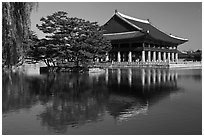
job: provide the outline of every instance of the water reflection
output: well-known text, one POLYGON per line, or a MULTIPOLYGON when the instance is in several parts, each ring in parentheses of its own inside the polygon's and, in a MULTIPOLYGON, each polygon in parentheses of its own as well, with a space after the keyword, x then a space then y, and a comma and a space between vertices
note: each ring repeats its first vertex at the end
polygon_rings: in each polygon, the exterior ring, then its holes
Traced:
POLYGON ((112 115, 119 121, 123 120, 127 120, 139 114, 147 114, 149 107, 158 101, 162 98, 167 96, 174 92, 178 91, 177 82, 177 75, 178 75, 176 71, 165 69, 130 69, 117 69, 115 73, 114 70, 109 70, 109 79, 112 79, 111 80, 107 86, 110 92, 109 95, 109 102, 107 106, 107 109, 110 113, 112 115), (117 79, 113 78, 117 76, 117 79), (124 74, 125 75, 120 75, 120 74, 124 74), (122 84, 117 84, 120 83, 122 84))
POLYGON ((117 121, 129 120, 140 114, 148 114, 149 107, 150 107, 163 98, 173 93, 178 91, 177 83, 178 75, 176 71, 165 69, 132 69, 106 69, 106 73, 93 75, 87 74, 61 73, 57 74, 41 75, 33 77, 24 75, 13 74, 9 75, 3 75, 3 93, 2 91, 3 99, 3 114, 5 117, 9 113, 18 111, 24 109, 32 109, 33 106, 38 104, 43 105, 43 112, 39 111, 37 118, 41 121, 41 125, 47 127, 50 131, 62 133, 66 132, 67 128, 78 127, 90 122, 97 122, 103 120, 105 113, 107 112, 117 121))

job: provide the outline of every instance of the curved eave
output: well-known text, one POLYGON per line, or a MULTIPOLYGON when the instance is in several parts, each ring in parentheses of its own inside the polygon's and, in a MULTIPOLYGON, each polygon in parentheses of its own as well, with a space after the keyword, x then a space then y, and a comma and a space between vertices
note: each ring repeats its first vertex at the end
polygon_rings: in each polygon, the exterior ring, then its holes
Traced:
POLYGON ((186 42, 189 40, 187 39, 175 36, 170 34, 169 36, 173 38, 181 41, 186 42))
POLYGON ((182 44, 188 41, 188 39, 183 38, 172 35, 167 33, 156 27, 151 23, 147 20, 138 19, 138 18, 131 17, 127 15, 121 14, 123 13, 116 12, 115 15, 116 15, 120 18, 124 20, 128 23, 135 27, 136 28, 142 28, 139 30, 141 30, 146 33, 150 35, 153 38, 157 40, 163 41, 166 42, 178 44, 182 44))
POLYGON ((109 40, 113 40, 126 39, 137 38, 143 36, 144 36, 144 34, 138 31, 133 31, 131 32, 127 32, 119 33, 115 33, 103 34, 105 38, 107 38, 109 40))
POLYGON ((168 38, 172 40, 167 40, 160 38, 156 37, 153 35, 149 34, 149 35, 151 38, 156 40, 165 42, 174 44, 179 45, 184 43, 189 41, 187 40, 189 39, 187 39, 183 40, 185 39, 180 39, 169 36, 171 38, 168 38))
MULTIPOLYGON (((149 23, 150 25, 164 35, 165 35, 171 39, 169 40, 163 40, 165 41, 177 44, 182 44, 188 41, 188 39, 183 38, 170 34, 167 33, 163 31, 151 23, 149 23)), ((162 40, 164 39, 159 39, 162 40)))

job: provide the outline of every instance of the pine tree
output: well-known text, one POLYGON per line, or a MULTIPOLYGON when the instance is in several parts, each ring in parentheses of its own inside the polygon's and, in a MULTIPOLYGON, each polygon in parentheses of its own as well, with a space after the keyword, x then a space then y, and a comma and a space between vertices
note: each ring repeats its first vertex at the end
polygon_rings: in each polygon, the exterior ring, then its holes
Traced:
POLYGON ((66 12, 62 11, 60 11, 44 18, 44 17, 39 20, 43 23, 40 25, 36 25, 38 28, 40 30, 47 34, 46 36, 46 40, 50 42, 47 42, 58 48, 58 52, 57 57, 62 60, 64 60, 73 61, 78 67, 81 63, 83 66, 83 64, 93 60, 95 58, 101 57, 100 58, 104 57, 106 52, 107 52, 111 49, 111 45, 110 42, 103 37, 103 31, 101 27, 99 26, 97 22, 93 22, 85 21, 84 19, 80 19, 75 17, 68 17, 66 12))

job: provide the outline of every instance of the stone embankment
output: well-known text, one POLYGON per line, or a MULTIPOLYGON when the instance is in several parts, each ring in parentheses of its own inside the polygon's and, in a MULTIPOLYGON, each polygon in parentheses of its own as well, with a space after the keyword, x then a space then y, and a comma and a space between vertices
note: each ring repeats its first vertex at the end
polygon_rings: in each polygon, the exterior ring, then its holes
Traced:
POLYGON ((170 64, 169 67, 170 68, 189 68, 202 67, 202 62, 181 62, 183 63, 170 64))

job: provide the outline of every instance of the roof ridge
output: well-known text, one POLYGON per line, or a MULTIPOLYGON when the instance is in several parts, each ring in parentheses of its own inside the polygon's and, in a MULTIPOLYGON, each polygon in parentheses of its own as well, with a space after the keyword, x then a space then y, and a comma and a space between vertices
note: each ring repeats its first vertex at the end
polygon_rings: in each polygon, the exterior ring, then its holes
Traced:
POLYGON ((126 22, 132 26, 138 29, 139 30, 143 30, 143 29, 135 25, 127 20, 117 12, 116 11, 114 15, 117 15, 118 17, 126 22))
POLYGON ((123 32, 115 33, 103 34, 106 35, 116 35, 125 34, 129 34, 139 32, 137 31, 131 31, 127 32, 123 32))
POLYGON ((140 22, 149 24, 150 22, 147 20, 140 19, 126 15, 121 13, 117 11, 116 13, 117 13, 121 16, 128 19, 140 22))

